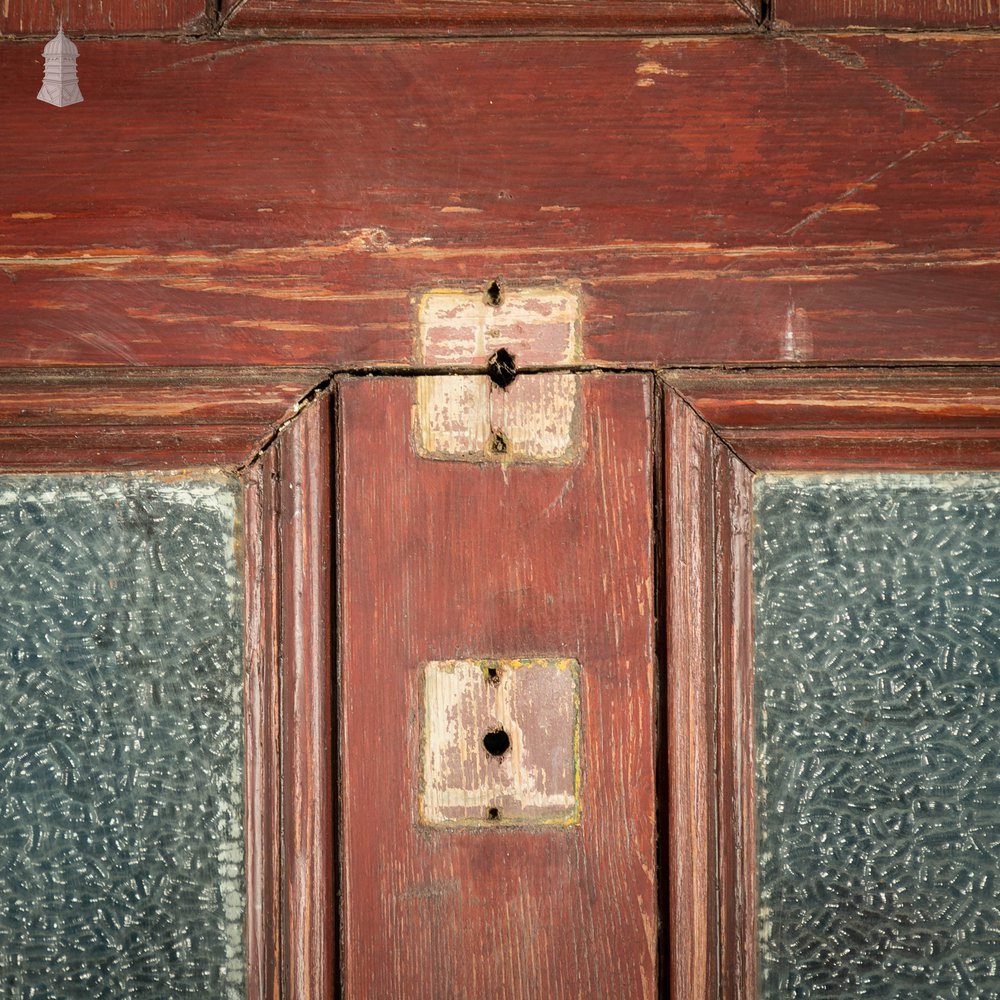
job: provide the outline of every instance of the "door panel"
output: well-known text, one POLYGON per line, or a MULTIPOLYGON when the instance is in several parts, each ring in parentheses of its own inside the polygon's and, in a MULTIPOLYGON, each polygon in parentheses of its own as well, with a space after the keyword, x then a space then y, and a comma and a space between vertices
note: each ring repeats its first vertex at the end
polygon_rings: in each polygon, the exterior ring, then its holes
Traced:
POLYGON ((236 1000, 244 996, 243 812, 240 543, 238 495, 235 478, 224 476, 33 475, 0 477, 0 923, 0 995, 7 997, 115 998, 202 997, 236 1000))
POLYGON ((656 722, 652 532, 653 385, 647 375, 581 375, 574 456, 570 462, 520 462, 516 452, 472 462, 426 457, 418 443, 415 381, 401 378, 345 378, 339 386, 337 454, 340 622, 340 716, 343 987, 348 998, 505 998, 654 997, 657 985, 656 722), (468 807, 452 813, 428 799, 443 788, 468 807), (483 738, 501 728, 512 743, 493 756, 483 738), (443 770, 435 771, 430 746, 437 746, 443 770), (567 751, 575 776, 567 785, 567 751))
POLYGON ((759 476, 755 483, 755 663, 758 715, 757 805, 761 997, 956 998, 963 1000, 994 996, 1000 985, 1000 806, 1000 667, 1000 479, 995 475, 839 475, 759 476))

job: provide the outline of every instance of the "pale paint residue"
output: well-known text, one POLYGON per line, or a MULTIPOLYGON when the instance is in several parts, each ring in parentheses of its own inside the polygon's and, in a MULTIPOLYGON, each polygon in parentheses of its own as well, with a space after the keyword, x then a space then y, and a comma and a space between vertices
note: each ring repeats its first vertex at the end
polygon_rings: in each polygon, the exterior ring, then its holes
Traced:
POLYGON ((636 66, 636 73, 641 76, 650 76, 665 75, 681 77, 686 77, 689 75, 687 71, 668 67, 659 62, 651 60, 647 60, 636 66))
POLYGON ((423 667, 422 757, 423 779, 419 810, 422 822, 431 825, 480 825, 571 824, 579 821, 579 664, 573 659, 526 659, 518 660, 453 660, 428 662, 423 667), (483 735, 500 726, 510 737, 510 749, 498 759, 484 750, 483 735), (492 807, 499 811, 499 819, 489 819, 486 812, 492 807), (496 680, 489 679, 488 669, 496 670, 496 680))
POLYGON ((854 201, 846 201, 837 204, 830 208, 829 212, 876 212, 880 210, 879 206, 873 203, 854 201))
POLYGON ((792 361, 810 360, 813 352, 812 337, 806 310, 796 307, 790 303, 786 310, 785 325, 781 345, 782 359, 792 361))
POLYGON ((17 220, 44 220, 57 218, 54 213, 44 212, 39 212, 24 211, 11 213, 10 218, 17 220))
MULTIPOLYGON (((578 452, 579 377, 558 371, 518 376, 507 389, 499 389, 485 375, 426 376, 418 379, 415 425, 419 451, 427 457, 476 461, 519 462, 570 462, 578 452), (498 438, 503 440, 503 450, 496 450, 498 438)), ((418 307, 419 357, 427 366, 482 366, 501 347, 510 353, 519 367, 527 365, 554 366, 569 364, 582 357, 579 290, 575 287, 561 286, 505 290, 498 306, 488 302, 483 292, 436 290, 423 295, 418 307)))
POLYGON ((489 305, 482 291, 434 290, 423 295, 418 306, 418 353, 423 364, 443 366, 483 364, 500 347, 506 348, 523 365, 550 365, 570 363, 581 358, 580 325, 581 311, 579 290, 574 287, 552 287, 505 290, 499 305, 489 305))
POLYGON ((580 448, 580 378, 574 373, 550 372, 519 376, 507 389, 497 388, 486 375, 458 375, 422 376, 417 379, 414 421, 418 452, 429 458, 508 464, 525 462, 566 464, 576 459, 580 448), (505 451, 494 450, 498 434, 505 443, 505 451))

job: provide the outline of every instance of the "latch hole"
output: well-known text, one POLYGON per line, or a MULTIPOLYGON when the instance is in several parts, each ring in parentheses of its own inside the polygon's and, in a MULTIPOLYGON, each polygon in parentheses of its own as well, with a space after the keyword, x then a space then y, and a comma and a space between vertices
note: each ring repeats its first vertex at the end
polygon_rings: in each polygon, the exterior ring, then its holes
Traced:
POLYGON ((506 731, 502 728, 497 728, 486 733, 483 738, 483 745, 486 750, 491 756, 499 758, 511 747, 510 738, 506 731))
POLYGON ((504 390, 513 383, 517 376, 515 358, 504 348, 499 348, 489 359, 487 363, 487 372, 493 383, 504 390))
POLYGON ((499 671, 497 667, 488 667, 486 672, 487 678, 487 682, 493 685, 499 685, 500 679, 499 671))
POLYGON ((497 307, 501 304, 502 296, 502 290, 498 280, 494 279, 487 288, 485 294, 486 301, 490 306, 497 307))
POLYGON ((507 440, 501 432, 495 431, 491 437, 489 445, 490 450, 493 454, 498 455, 506 454, 509 450, 509 445, 507 440))
POLYGON ((489 807, 487 810, 487 819, 497 821, 501 818, 500 810, 496 807, 489 807))

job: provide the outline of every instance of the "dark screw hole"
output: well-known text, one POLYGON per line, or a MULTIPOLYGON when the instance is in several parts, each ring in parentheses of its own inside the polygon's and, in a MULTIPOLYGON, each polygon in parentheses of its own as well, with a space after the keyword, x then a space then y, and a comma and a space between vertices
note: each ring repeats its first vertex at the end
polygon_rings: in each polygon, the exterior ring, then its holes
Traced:
POLYGON ((496 307, 500 305, 502 296, 502 291, 498 281, 494 279, 487 288, 485 293, 486 301, 489 305, 496 307))
POLYGON ((490 820, 500 820, 500 810, 495 807, 490 807, 487 811, 487 818, 490 820))
POLYGON ((489 754, 495 757, 500 757, 510 748, 510 739, 508 734, 501 728, 487 732, 483 738, 483 746, 489 754))
POLYGON ((489 667, 487 670, 487 682, 494 685, 499 685, 500 680, 499 675, 499 670, 495 667, 489 667))
POLYGON ((505 454, 509 451, 509 446, 507 440, 501 432, 497 431, 493 433, 489 446, 492 453, 499 455, 505 454))
POLYGON ((505 348, 501 348, 489 358, 487 365, 487 372, 492 382, 502 389, 506 389, 517 377, 515 359, 505 348))

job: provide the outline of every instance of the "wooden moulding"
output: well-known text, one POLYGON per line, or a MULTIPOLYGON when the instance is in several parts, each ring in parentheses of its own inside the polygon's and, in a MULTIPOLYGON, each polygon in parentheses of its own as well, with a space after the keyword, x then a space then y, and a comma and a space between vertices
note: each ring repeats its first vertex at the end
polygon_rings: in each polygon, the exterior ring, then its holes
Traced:
POLYGON ((671 998, 695 1000, 718 996, 751 1000, 754 994, 756 949, 753 832, 753 731, 750 630, 750 472, 681 396, 667 389, 664 408, 665 427, 666 683, 667 829, 669 884, 668 923, 671 998))
POLYGON ((254 1000, 318 1000, 334 996, 336 977, 332 656, 331 399, 324 395, 310 403, 245 473, 247 532, 246 809, 248 998, 254 1000))
POLYGON ((319 1000, 333 995, 336 974, 333 741, 331 489, 331 399, 324 395, 309 404, 245 473, 246 504, 247 654, 246 686, 247 794, 247 995, 252 1000, 319 1000))
POLYGON ((54 34, 61 26, 72 36, 89 35, 172 34, 196 35, 205 33, 212 26, 206 12, 206 0, 102 0, 96 3, 91 0, 63 0, 59 3, 44 3, 37 0, 7 0, 0 8, 0 34, 15 37, 54 34))
POLYGON ((773 7, 774 26, 779 29, 796 28, 814 29, 821 28, 940 29, 994 28, 1000 25, 1000 3, 994 0, 894 0, 890 4, 874 0, 775 0, 773 7))
POLYGON ((1000 468, 1000 370, 993 365, 949 368, 842 368, 811 370, 787 369, 754 373, 717 370, 666 373, 669 382, 719 434, 746 465, 756 471, 936 470, 1000 468))
POLYGON ((293 415, 299 403, 326 375, 325 369, 171 368, 148 369, 57 367, 41 367, 0 370, 0 448, 5 472, 112 470, 177 470, 198 466, 233 468, 243 465, 270 439, 276 427, 293 415))
POLYGON ((305 0, 223 0, 223 27, 226 34, 275 35, 289 37, 327 36, 339 34, 407 36, 487 36, 525 34, 607 32, 618 34, 699 32, 752 30, 758 15, 751 3, 738 0, 628 0, 611 4, 592 4, 585 0, 554 5, 543 0, 507 0, 490 4, 469 0, 456 0, 444 5, 430 0, 375 0, 305 0))
POLYGON ((756 866, 752 612, 752 480, 755 472, 943 471, 1000 469, 1000 367, 939 369, 837 369, 745 371, 708 370, 664 372, 665 484, 664 491, 668 810, 669 934, 672 998, 751 1000, 757 996, 756 866))

